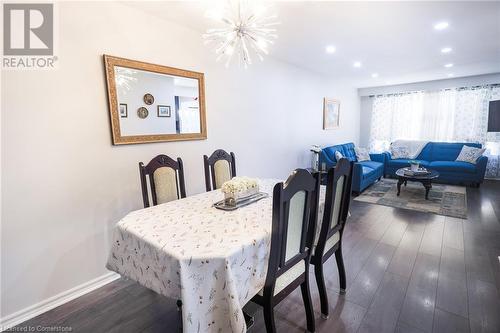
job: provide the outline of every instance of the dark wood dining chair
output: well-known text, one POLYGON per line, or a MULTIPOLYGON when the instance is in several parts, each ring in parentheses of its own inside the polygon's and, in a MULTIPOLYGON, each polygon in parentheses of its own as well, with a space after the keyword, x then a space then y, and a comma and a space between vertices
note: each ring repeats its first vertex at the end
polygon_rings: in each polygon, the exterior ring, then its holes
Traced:
POLYGON ((150 206, 150 201, 148 193, 147 178, 148 176, 149 178, 152 205, 162 204, 170 201, 186 197, 183 164, 182 159, 178 157, 176 161, 166 155, 158 155, 151 160, 146 166, 143 162, 139 162, 139 166, 142 192, 144 206, 145 208, 150 206))
POLYGON ((309 237, 310 229, 315 227, 315 223, 311 223, 310 214, 311 201, 316 197, 316 181, 310 173, 303 169, 296 169, 285 182, 274 185, 271 242, 268 269, 264 287, 252 300, 263 307, 264 317, 267 332, 276 332, 274 318, 274 307, 293 291, 300 286, 306 314, 308 332, 315 332, 314 316, 309 287, 309 268, 310 252, 313 242, 313 237, 309 237))
MULTIPOLYGON (((324 263, 335 253, 339 275, 340 285, 340 292, 345 294, 346 286, 346 277, 344 264, 342 254, 342 237, 344 228, 348 214, 351 196, 352 170, 352 163, 344 158, 337 163, 336 167, 329 170, 327 176, 327 184, 324 211, 322 218, 319 235, 315 241, 311 256, 311 264, 314 265, 315 276, 319 291, 322 317, 326 319, 329 315, 327 294, 324 277, 323 268, 324 263)), ((318 203, 319 195, 319 191, 316 192, 317 197, 314 202, 318 203)), ((312 218, 313 222, 318 220, 317 215, 312 218)))
POLYGON ((215 151, 209 156, 204 155, 204 166, 205 174, 206 190, 207 192, 212 190, 219 189, 223 183, 231 179, 236 176, 235 156, 233 152, 227 153, 225 150, 219 149, 215 151))

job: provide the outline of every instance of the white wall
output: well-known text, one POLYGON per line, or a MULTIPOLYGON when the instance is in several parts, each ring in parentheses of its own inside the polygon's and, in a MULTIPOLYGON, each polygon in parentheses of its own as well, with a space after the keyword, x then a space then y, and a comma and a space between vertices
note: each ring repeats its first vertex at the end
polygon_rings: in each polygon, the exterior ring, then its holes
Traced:
POLYGON ((109 242, 114 224, 129 211, 141 208, 138 161, 146 161, 161 152, 184 160, 188 196, 204 191, 202 155, 221 147, 236 153, 237 171, 241 175, 284 178, 293 168, 309 165, 309 148, 311 144, 332 144, 359 140, 359 101, 356 90, 344 82, 332 82, 308 72, 274 60, 270 57, 246 70, 235 68, 227 69, 214 61, 215 56, 204 47, 199 33, 156 18, 120 4, 109 2, 67 2, 59 4, 60 48, 58 69, 53 71, 18 71, 2 72, 2 163, 1 318, 106 273, 105 264, 110 246, 109 242), (206 74, 206 93, 208 140, 198 141, 112 146, 111 139, 102 56, 107 54, 202 72, 206 74), (324 96, 341 99, 341 129, 333 131, 322 131, 322 100, 324 96))
POLYGON ((365 88, 358 89, 358 94, 360 97, 360 134, 359 143, 361 146, 368 147, 369 143, 371 120, 373 100, 372 95, 397 93, 422 90, 426 91, 430 91, 451 88, 476 86, 479 85, 500 83, 500 73, 492 73, 494 74, 489 74, 440 80, 428 81, 397 85, 365 88))

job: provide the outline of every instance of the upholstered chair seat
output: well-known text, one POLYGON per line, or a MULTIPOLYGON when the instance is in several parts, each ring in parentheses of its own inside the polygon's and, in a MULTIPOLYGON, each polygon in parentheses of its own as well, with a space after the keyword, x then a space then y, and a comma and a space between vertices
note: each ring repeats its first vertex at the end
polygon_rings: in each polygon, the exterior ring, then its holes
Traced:
MULTIPOLYGON (((305 265, 304 261, 300 261, 300 262, 291 267, 291 268, 281 275, 276 279, 274 291, 274 295, 276 295, 283 290, 295 280, 305 273, 305 265)), ((262 296, 264 292, 264 289, 261 289, 258 294, 262 296)))
MULTIPOLYGON (((326 242, 324 250, 325 253, 329 251, 336 246, 340 239, 340 232, 336 232, 329 238, 328 239, 326 242)), ((316 243, 313 247, 312 251, 312 255, 314 255, 316 248, 317 244, 316 243)))

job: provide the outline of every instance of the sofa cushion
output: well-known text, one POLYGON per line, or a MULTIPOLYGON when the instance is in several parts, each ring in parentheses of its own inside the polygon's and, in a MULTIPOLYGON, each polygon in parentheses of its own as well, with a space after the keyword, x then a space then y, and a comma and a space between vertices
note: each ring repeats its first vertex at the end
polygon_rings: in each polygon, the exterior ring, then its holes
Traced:
POLYGON ((342 146, 342 153, 346 159, 347 158, 350 161, 354 162, 357 161, 355 152, 354 145, 353 143, 347 143, 345 144, 339 145, 342 146))
POLYGON ((457 162, 460 161, 467 162, 472 164, 476 164, 478 158, 482 156, 486 149, 484 148, 479 148, 471 147, 464 145, 459 155, 456 160, 457 162))
POLYGON ((338 161, 335 156, 335 154, 337 151, 339 152, 346 158, 350 161, 356 161, 356 155, 354 149, 354 144, 352 143, 345 143, 347 144, 336 145, 328 147, 326 147, 322 149, 322 154, 325 154, 331 160, 336 162, 338 161))
POLYGON ((354 148, 356 156, 356 157, 358 161, 370 161, 371 159, 369 154, 368 149, 364 148, 356 147, 354 148))
POLYGON ((433 142, 426 145, 431 147, 431 156, 427 156, 424 157, 422 153, 416 158, 423 159, 429 161, 455 161, 458 156, 464 145, 477 148, 481 148, 481 144, 471 143, 455 143, 437 142, 433 142))
MULTIPOLYGON (((414 160, 407 159, 392 159, 387 161, 388 166, 392 168, 400 168, 409 167, 410 165, 409 161, 413 161, 414 160)), ((430 166, 429 165, 429 162, 424 160, 415 160, 419 162, 421 166, 426 167, 430 166)))
POLYGON ((362 166, 367 167, 374 169, 384 168, 384 164, 379 162, 373 161, 362 161, 360 162, 359 162, 362 166))
POLYGON ((435 143, 430 142, 428 143, 427 143, 419 154, 416 158, 417 160, 430 161, 432 157, 432 152, 434 144, 435 143))
POLYGON ((428 168, 438 171, 445 172, 468 173, 476 173, 476 165, 467 162, 455 161, 434 161, 429 164, 428 168))
POLYGON ((376 173, 376 169, 370 168, 372 167, 362 166, 362 175, 363 179, 372 176, 372 174, 376 173))
POLYGON ((323 157, 323 155, 327 155, 325 156, 330 160, 334 162, 337 162, 337 160, 335 156, 335 154, 338 150, 342 155, 343 153, 343 149, 342 145, 336 145, 334 146, 326 147, 322 149, 322 151, 320 155, 320 162, 324 162, 323 157))
POLYGON ((390 150, 391 156, 395 159, 406 159, 410 157, 411 156, 410 151, 408 148, 409 147, 401 146, 395 147, 391 144, 390 150))

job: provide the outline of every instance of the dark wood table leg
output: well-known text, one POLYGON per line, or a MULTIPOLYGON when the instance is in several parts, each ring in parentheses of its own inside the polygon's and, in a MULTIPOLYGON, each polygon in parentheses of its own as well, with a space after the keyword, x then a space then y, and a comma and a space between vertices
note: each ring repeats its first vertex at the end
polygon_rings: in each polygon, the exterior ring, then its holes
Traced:
POLYGON ((401 186, 404 182, 404 179, 402 177, 398 177, 397 190, 397 196, 401 195, 400 194, 401 186))
POLYGON ((425 188, 425 199, 428 200, 428 196, 429 192, 432 187, 431 181, 423 181, 422 183, 425 188))

